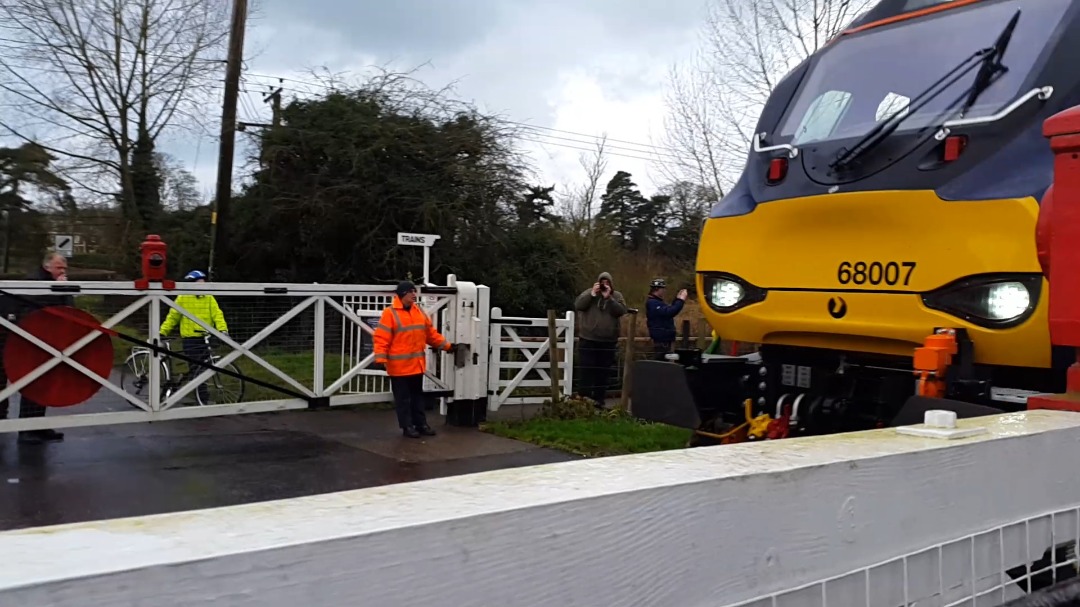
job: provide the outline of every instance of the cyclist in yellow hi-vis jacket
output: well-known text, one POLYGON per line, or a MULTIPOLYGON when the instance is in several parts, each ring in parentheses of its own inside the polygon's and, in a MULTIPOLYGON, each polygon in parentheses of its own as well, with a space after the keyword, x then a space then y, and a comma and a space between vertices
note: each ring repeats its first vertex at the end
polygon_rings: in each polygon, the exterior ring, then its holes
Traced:
MULTIPOLYGON (((207 332, 198 324, 175 309, 170 310, 159 331, 162 338, 166 338, 179 323, 184 355, 192 359, 204 362, 209 359, 209 349, 205 340, 207 332)), ((220 332, 228 334, 228 328, 223 314, 214 296, 209 294, 190 295, 186 294, 177 296, 175 304, 220 332)), ((205 283, 206 276, 202 271, 193 270, 184 277, 185 282, 205 283)), ((197 387, 198 396, 203 403, 213 404, 210 400, 207 386, 204 382, 197 387)), ((189 371, 193 378, 203 367, 197 366, 189 371)))

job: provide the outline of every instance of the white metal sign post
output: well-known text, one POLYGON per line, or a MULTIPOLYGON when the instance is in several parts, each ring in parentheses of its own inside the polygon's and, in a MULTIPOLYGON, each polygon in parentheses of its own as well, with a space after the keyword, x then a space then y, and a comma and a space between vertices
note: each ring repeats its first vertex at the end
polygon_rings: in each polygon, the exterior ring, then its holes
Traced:
POLYGON ((70 258, 73 256, 74 248, 74 239, 72 235, 54 235, 54 250, 58 253, 66 258, 70 258))
POLYGON ((427 285, 431 285, 429 272, 430 260, 430 249, 441 236, 430 234, 402 233, 398 233, 398 238, 397 243, 401 246, 419 246, 424 248, 423 257, 423 284, 427 285))

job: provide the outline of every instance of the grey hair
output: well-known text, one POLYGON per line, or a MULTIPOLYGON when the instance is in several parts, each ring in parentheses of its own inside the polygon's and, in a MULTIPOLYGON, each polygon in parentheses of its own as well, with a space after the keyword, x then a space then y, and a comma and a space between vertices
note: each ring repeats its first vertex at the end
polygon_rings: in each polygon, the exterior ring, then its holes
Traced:
POLYGON ((45 253, 43 258, 42 265, 45 266, 49 264, 54 258, 60 257, 66 259, 61 253, 55 250, 51 249, 45 253))

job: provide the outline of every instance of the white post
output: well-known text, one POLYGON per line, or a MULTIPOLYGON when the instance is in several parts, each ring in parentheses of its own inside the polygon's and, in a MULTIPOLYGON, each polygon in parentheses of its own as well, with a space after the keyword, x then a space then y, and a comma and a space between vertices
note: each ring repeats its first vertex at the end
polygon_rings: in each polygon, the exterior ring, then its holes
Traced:
POLYGON ((430 280, 430 249, 441 236, 432 234, 424 234, 408 233, 398 232, 398 245, 403 246, 419 246, 424 248, 423 255, 423 271, 422 284, 432 286, 433 284, 430 280))
MULTIPOLYGON (((153 413, 161 410, 162 402, 161 364, 164 359, 163 355, 156 351, 152 351, 150 357, 148 405, 153 413)), ((161 318, 160 301, 161 296, 151 297, 149 302, 148 339, 159 346, 165 345, 159 338, 159 333, 162 322, 161 318)))
POLYGON ((567 399, 572 395, 573 389, 575 358, 574 354, 575 346, 575 319, 574 312, 568 311, 565 316, 566 326, 563 338, 563 343, 564 353, 562 357, 562 361, 565 366, 562 376, 564 388, 563 393, 567 399))
POLYGON ((426 285, 431 285, 430 278, 430 247, 425 246, 423 250, 423 283, 426 285))
MULTIPOLYGON (((320 297, 315 303, 314 334, 314 346, 313 391, 318 396, 324 396, 325 380, 325 374, 324 370, 325 360, 325 298, 320 297)), ((345 335, 343 331, 342 340, 344 344, 345 335)), ((343 320, 349 320, 343 317, 343 320)))
POLYGON ((501 308, 493 307, 490 311, 488 327, 489 334, 488 379, 487 389, 490 393, 488 403, 488 411, 497 411, 501 405, 500 378, 501 380, 502 326, 498 321, 503 317, 501 308))

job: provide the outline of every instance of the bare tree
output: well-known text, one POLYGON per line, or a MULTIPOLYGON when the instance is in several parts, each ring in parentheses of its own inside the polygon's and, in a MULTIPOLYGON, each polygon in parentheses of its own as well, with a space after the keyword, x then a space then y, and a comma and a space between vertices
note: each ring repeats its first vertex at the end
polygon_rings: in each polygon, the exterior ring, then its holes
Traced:
POLYGON ((668 111, 663 145, 678 152, 682 161, 658 163, 672 181, 684 179, 713 188, 722 195, 734 180, 752 140, 754 126, 764 104, 775 85, 783 76, 839 33, 854 19, 874 4, 877 0, 712 0, 703 30, 703 46, 690 63, 671 69, 666 103, 668 111))
POLYGON ((597 210, 602 178, 607 168, 607 159, 605 155, 607 140, 606 134, 600 136, 595 144, 595 150, 590 154, 579 154, 579 162, 585 173, 585 181, 560 200, 560 215, 565 217, 569 237, 577 254, 586 258, 591 251, 595 233, 595 224, 594 217, 597 210))
POLYGON ((138 149, 152 159, 154 142, 170 127, 195 126, 205 114, 204 103, 217 87, 229 22, 227 0, 0 0, 0 97, 4 104, 0 119, 0 133, 36 142, 66 161, 61 170, 68 181, 110 202, 119 200, 123 215, 131 221, 139 218, 132 160, 138 149))
POLYGON ((159 196, 163 207, 172 210, 185 211, 199 206, 203 201, 198 189, 198 179, 175 158, 165 153, 156 153, 154 161, 161 177, 160 191, 159 196))

